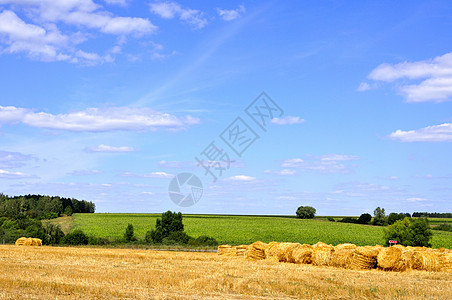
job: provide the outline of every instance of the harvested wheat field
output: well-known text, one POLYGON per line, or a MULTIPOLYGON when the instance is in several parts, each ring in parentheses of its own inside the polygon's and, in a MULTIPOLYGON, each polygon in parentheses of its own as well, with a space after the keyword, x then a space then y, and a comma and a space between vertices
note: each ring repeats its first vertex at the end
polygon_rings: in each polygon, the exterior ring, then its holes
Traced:
POLYGON ((319 266, 277 262, 266 260, 251 260, 238 256, 224 256, 213 253, 172 252, 145 250, 89 248, 34 247, 0 246, 0 298, 12 299, 23 298, 46 299, 100 298, 111 299, 126 298, 177 299, 200 298, 242 299, 343 298, 386 298, 409 299, 415 298, 436 299, 451 299, 452 273, 446 272, 411 271, 402 273, 377 270, 361 271, 319 266))

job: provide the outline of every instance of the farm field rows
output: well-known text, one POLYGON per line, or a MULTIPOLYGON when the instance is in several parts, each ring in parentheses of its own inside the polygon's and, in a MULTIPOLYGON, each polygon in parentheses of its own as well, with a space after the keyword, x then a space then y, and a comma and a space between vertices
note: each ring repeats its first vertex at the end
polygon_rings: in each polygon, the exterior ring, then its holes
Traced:
MULTIPOLYGON (((328 244, 353 243, 360 246, 369 245, 384 244, 383 235, 383 227, 379 227, 326 221, 322 220, 303 220, 294 218, 267 216, 239 216, 217 215, 185 215, 183 220, 186 232, 193 237, 204 235, 213 237, 221 244, 250 244, 258 240, 265 242, 275 241, 284 242, 297 242, 311 244, 321 241, 328 244)), ((154 227, 156 219, 162 215, 158 214, 74 214, 74 228, 81 229, 89 235, 104 237, 112 239, 121 238, 128 223, 133 224, 137 238, 143 239, 146 232, 154 227)), ((432 247, 437 248, 443 247, 452 249, 452 232, 433 231, 432 247)))
POLYGON ((196 253, 122 249, 51 247, 24 247, 5 245, 0 245, 0 298, 13 299, 23 298, 44 299, 72 299, 76 298, 117 299, 131 298, 148 299, 185 299, 189 298, 228 299, 260 299, 264 298, 281 299, 340 299, 393 299, 411 299, 415 298, 434 299, 448 299, 452 288, 452 273, 417 271, 404 272, 360 271, 265 261, 252 261, 239 257, 225 257, 212 253, 196 253))

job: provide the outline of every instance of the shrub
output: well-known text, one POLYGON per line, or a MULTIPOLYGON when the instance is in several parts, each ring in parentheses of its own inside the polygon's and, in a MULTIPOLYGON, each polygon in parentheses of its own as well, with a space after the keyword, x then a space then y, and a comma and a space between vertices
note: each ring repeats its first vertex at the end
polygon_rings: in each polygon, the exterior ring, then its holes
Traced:
POLYGON ((437 230, 447 231, 452 232, 452 225, 447 222, 443 223, 439 225, 432 228, 432 229, 437 230))
POLYGON ((328 221, 333 222, 335 222, 335 219, 332 217, 328 217, 328 219, 327 217, 328 221))
POLYGON ((372 216, 371 215, 367 213, 362 213, 364 214, 361 214, 357 221, 358 224, 369 224, 372 219, 372 216))
POLYGON ((349 223, 357 223, 358 221, 358 219, 351 217, 344 217, 344 218, 338 221, 338 222, 349 223))
POLYGON ((84 231, 78 230, 74 230, 74 231, 70 233, 63 237, 63 238, 61 241, 61 243, 71 245, 87 245, 89 241, 89 240, 85 233, 82 232, 84 231))
POLYGON ((316 209, 312 207, 308 206, 300 206, 297 210, 296 212, 297 218, 304 219, 310 219, 314 218, 316 211, 316 209))
POLYGON ((432 236, 432 232, 429 226, 427 219, 419 218, 421 219, 413 219, 406 218, 397 221, 384 230, 384 237, 386 240, 386 244, 389 245, 389 240, 396 240, 400 244, 404 246, 424 246, 429 247, 431 246, 430 241, 432 236))
POLYGON ((67 216, 72 216, 72 210, 71 206, 67 206, 64 211, 64 214, 67 216))
POLYGON ((59 244, 61 240, 64 236, 64 234, 59 224, 55 224, 48 222, 44 227, 44 232, 46 237, 45 240, 43 238, 43 242, 46 244, 59 244))
POLYGON ((187 244, 190 239, 191 239, 189 235, 188 237, 188 234, 182 231, 177 231, 175 232, 171 232, 167 238, 168 239, 173 241, 179 244, 187 244))
POLYGON ((405 216, 407 215, 400 213, 401 214, 395 213, 390 213, 387 220, 388 224, 391 225, 395 223, 396 221, 401 220, 407 217, 405 216))
POLYGON ((214 238, 206 236, 199 236, 198 238, 189 240, 188 243, 188 245, 193 246, 217 246, 218 244, 218 243, 214 238))
POLYGON ((137 239, 134 235, 134 229, 132 224, 128 224, 128 225, 125 232, 124 237, 125 241, 127 242, 136 241, 137 239))

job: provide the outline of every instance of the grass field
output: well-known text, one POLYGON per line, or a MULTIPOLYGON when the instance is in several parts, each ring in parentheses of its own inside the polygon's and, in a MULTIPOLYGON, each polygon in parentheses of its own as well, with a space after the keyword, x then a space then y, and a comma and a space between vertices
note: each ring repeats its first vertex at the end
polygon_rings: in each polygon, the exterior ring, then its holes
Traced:
POLYGON ((11 299, 181 299, 336 299, 450 299, 452 287, 452 273, 416 271, 404 272, 360 271, 265 261, 252 261, 239 257, 225 257, 210 253, 167 252, 161 251, 121 249, 53 247, 24 247, 0 245, 0 298, 11 299))
MULTIPOLYGON (((319 241, 334 245, 342 243, 353 243, 357 245, 369 245, 384 244, 382 227, 332 222, 322 220, 304 220, 286 217, 254 216, 201 215, 185 215, 183 220, 186 232, 193 237, 204 235, 214 237, 220 244, 249 244, 258 240, 266 242, 275 241, 286 242, 296 242, 313 244, 319 241)), ((154 228, 156 219, 162 215, 159 214, 74 214, 74 228, 81 229, 89 235, 116 239, 122 237, 128 223, 133 224, 137 238, 143 239, 146 231, 154 228)), ((444 247, 452 249, 452 232, 434 231, 432 246, 436 248, 444 247)))

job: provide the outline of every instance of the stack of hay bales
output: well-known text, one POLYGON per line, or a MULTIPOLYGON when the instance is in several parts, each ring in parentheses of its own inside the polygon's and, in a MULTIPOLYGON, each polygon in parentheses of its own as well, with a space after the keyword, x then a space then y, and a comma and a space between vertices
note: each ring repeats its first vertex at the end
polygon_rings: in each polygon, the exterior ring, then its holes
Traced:
POLYGON ((265 255, 266 259, 267 259, 274 262, 279 262, 278 255, 278 249, 280 242, 276 242, 274 241, 269 243, 265 250, 265 255))
POLYGON ((248 245, 238 245, 240 246, 236 246, 232 247, 235 248, 236 252, 236 256, 245 256, 245 253, 248 247, 248 245))
POLYGON ((336 267, 346 268, 350 266, 351 264, 352 258, 357 247, 356 245, 347 243, 345 244, 340 244, 334 247, 334 250, 332 254, 331 259, 330 265, 336 267))
POLYGON ((42 246, 42 240, 37 238, 28 238, 22 237, 18 239, 17 239, 15 243, 16 246, 42 246))
POLYGON ((310 264, 312 263, 312 259, 313 245, 304 244, 298 246, 292 250, 292 258, 294 263, 299 264, 310 264))
POLYGON ((231 245, 227 245, 228 244, 224 245, 219 245, 218 248, 217 253, 218 255, 231 256, 236 256, 236 251, 231 245))
POLYGON ((321 242, 319 242, 313 245, 312 256, 312 264, 318 266, 329 266, 331 261, 332 255, 334 251, 334 247, 321 242))
POLYGON ((350 268, 358 270, 367 270, 372 269, 376 266, 378 253, 384 247, 378 246, 363 246, 361 247, 357 247, 354 252, 352 259, 351 258, 350 268))
POLYGON ((396 245, 391 247, 381 249, 377 257, 377 264, 380 269, 387 271, 405 271, 413 268, 414 256, 415 252, 412 247, 405 247, 401 245, 396 245))
POLYGON ((267 247, 269 245, 260 241, 258 241, 248 246, 245 252, 245 258, 255 260, 260 260, 265 259, 266 255, 265 254, 265 250, 267 247))
POLYGON ((445 272, 452 272, 452 251, 450 250, 449 249, 446 253, 445 252, 441 258, 441 270, 445 272))

